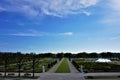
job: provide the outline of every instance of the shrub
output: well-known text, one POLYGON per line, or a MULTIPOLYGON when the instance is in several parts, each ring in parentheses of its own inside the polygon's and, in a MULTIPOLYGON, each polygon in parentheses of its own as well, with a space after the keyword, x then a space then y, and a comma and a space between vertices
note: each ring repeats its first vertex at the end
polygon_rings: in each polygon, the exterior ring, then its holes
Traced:
POLYGON ((86 73, 90 72, 89 71, 85 69, 84 72, 86 73))
POLYGON ((88 79, 93 79, 95 77, 91 76, 87 76, 88 79))
POLYGON ((12 73, 8 73, 8 76, 14 76, 16 74, 12 73))
POLYGON ((72 61, 72 63, 79 72, 80 70, 79 64, 78 64, 74 61, 72 61))
POLYGON ((118 77, 120 78, 120 74, 118 77))
POLYGON ((88 72, 120 72, 120 65, 108 63, 104 63, 92 62, 87 62, 77 61, 73 61, 73 64, 76 68, 77 69, 81 68, 78 66, 83 65, 83 70, 88 70, 84 72, 90 71, 88 72))
POLYGON ((0 73, 0 76, 2 76, 2 73, 0 73))

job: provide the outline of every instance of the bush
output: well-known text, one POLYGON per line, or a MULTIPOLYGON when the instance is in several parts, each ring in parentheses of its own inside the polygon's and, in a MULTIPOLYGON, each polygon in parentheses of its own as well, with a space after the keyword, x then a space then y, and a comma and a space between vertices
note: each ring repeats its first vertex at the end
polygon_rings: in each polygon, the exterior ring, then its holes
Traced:
POLYGON ((72 61, 72 63, 79 72, 80 70, 79 64, 78 64, 74 61, 72 61))
POLYGON ((2 73, 0 73, 0 76, 2 76, 2 73))
POLYGON ((120 72, 120 65, 109 63, 105 63, 91 62, 87 62, 77 61, 73 61, 73 64, 76 68, 77 69, 79 70, 80 67, 78 66, 83 65, 83 67, 84 65, 83 70, 88 70, 84 72, 89 72, 87 71, 92 72, 120 72))
POLYGON ((85 74, 86 73, 90 72, 88 70, 84 70, 85 74))
POLYGON ((118 77, 120 78, 120 74, 118 77))
POLYGON ((94 79, 94 77, 92 76, 87 76, 88 79, 94 79))
POLYGON ((16 74, 12 73, 8 73, 8 76, 14 76, 16 74))

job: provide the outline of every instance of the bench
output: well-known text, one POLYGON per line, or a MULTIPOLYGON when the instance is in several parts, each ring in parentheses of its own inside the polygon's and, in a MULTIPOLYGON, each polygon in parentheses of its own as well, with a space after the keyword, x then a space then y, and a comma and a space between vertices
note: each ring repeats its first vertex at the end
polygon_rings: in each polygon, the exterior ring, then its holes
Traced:
POLYGON ((8 76, 14 76, 16 74, 12 73, 8 73, 8 76))
POLYGON ((24 76, 31 76, 31 74, 29 73, 25 73, 24 76))

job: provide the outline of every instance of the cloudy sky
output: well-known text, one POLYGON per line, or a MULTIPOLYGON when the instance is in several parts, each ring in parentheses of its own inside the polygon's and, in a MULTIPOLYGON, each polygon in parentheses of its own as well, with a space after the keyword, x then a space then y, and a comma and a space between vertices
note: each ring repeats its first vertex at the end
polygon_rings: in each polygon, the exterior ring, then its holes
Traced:
POLYGON ((101 52, 105 51, 120 52, 120 1, 118 0, 0 0, 0 51, 9 51, 16 52, 16 51, 27 52, 74 52, 74 53, 86 51, 84 52, 101 52))

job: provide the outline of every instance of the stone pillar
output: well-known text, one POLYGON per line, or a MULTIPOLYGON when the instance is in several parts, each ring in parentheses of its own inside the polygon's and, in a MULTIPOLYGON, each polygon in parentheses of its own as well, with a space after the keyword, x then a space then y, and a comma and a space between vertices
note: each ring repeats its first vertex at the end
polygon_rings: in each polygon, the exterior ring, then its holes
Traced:
POLYGON ((71 59, 71 63, 73 61, 72 57, 71 59))
POLYGON ((45 66, 43 64, 42 69, 43 74, 45 71, 45 66))
POLYGON ((81 64, 80 70, 82 74, 83 72, 83 66, 81 64))
POLYGON ((59 62, 60 61, 57 57, 57 62, 59 62))

